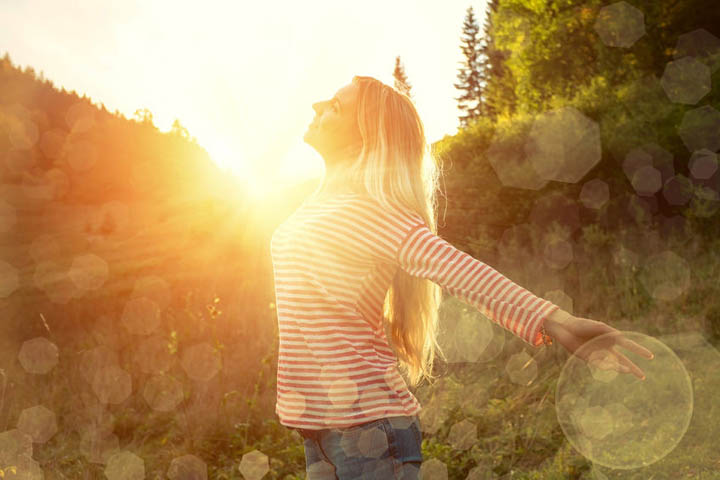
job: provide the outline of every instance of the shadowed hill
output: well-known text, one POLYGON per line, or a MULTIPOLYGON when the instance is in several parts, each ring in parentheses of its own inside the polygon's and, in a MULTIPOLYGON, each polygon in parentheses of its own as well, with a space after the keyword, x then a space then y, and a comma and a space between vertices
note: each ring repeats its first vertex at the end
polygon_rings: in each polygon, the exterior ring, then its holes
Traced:
POLYGON ((171 285, 174 300, 180 301, 183 292, 197 285, 256 301, 273 295, 269 255, 269 235, 277 224, 315 187, 316 179, 289 190, 272 194, 256 204, 233 178, 224 173, 178 122, 169 133, 160 132, 152 123, 152 115, 144 111, 136 121, 93 104, 89 98, 58 89, 28 66, 24 71, 13 65, 7 53, 0 63, 0 225, 4 233, 0 246, 11 276, 18 282, 1 304, 5 318, 18 320, 3 322, 4 338, 11 341, 39 328, 40 312, 51 322, 61 322, 79 301, 98 314, 122 303, 140 276, 158 275, 171 285), (81 277, 94 278, 102 286, 82 285, 81 277), (255 279, 246 285, 239 281, 244 276, 255 279))

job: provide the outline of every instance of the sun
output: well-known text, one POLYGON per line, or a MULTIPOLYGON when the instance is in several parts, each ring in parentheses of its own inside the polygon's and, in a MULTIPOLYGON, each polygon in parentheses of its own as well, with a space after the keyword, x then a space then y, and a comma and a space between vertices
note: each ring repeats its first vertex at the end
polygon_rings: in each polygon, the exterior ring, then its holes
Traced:
POLYGON ((324 170, 323 160, 302 138, 298 138, 284 149, 278 149, 262 153, 256 158, 242 151, 242 147, 218 137, 204 139, 199 137, 199 142, 213 161, 232 184, 232 193, 226 192, 222 195, 231 195, 239 201, 249 201, 258 206, 263 205, 272 209, 278 201, 282 202, 286 192, 291 192, 301 183, 320 178, 324 170))
POLYGON ((254 200, 261 200, 272 188, 272 180, 264 176, 258 175, 252 164, 244 155, 221 140, 214 140, 207 143, 204 147, 210 156, 211 160, 222 170, 224 174, 231 175, 238 186, 242 191, 242 196, 247 196, 254 200))

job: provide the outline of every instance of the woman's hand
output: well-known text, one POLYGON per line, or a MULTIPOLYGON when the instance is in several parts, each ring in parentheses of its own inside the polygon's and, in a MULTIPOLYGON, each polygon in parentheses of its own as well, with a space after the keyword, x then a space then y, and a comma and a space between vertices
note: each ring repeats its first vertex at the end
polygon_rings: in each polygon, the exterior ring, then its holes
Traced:
POLYGON ((621 346, 631 351, 650 359, 654 358, 654 353, 629 339, 616 329, 602 322, 574 316, 562 310, 556 310, 544 322, 546 333, 571 353, 581 358, 587 362, 605 369, 610 368, 623 373, 632 373, 640 379, 645 380, 645 373, 628 358, 613 347, 621 346), (583 349, 581 354, 576 353, 581 346, 595 337, 606 334, 610 334, 601 340, 593 343, 593 349, 583 349))

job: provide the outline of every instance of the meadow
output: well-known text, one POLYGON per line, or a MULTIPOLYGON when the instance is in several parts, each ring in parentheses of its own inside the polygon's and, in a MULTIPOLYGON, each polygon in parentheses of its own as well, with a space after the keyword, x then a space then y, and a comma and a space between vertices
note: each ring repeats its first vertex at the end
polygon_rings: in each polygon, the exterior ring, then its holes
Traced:
MULTIPOLYGON (((716 152, 720 151, 720 11, 710 1, 661 1, 643 5, 642 28, 623 23, 604 37, 605 1, 495 0, 486 30, 496 75, 488 80, 484 111, 453 134, 431 144, 433 154, 445 168, 438 234, 527 289, 570 312, 661 343, 673 353, 657 364, 648 388, 614 403, 613 411, 574 399, 591 413, 569 418, 592 434, 581 443, 569 427, 563 380, 573 359, 558 344, 533 349, 462 301, 446 295, 441 310, 441 345, 448 358, 435 364, 437 379, 410 389, 420 402, 424 479, 720 479, 720 402, 720 170, 716 152), (691 387, 691 397, 674 395, 682 382, 691 387), (631 468, 613 468, 645 458, 653 462, 631 468), (627 410, 640 414, 641 422, 628 421, 627 410)), ((219 169, 205 150, 178 122, 170 132, 159 132, 147 110, 130 119, 12 63, 7 53, 0 69, 0 478, 89 479, 305 479, 305 460, 301 436, 279 423, 275 412, 278 335, 270 246, 271 233, 317 187, 317 178, 257 198, 219 169)))

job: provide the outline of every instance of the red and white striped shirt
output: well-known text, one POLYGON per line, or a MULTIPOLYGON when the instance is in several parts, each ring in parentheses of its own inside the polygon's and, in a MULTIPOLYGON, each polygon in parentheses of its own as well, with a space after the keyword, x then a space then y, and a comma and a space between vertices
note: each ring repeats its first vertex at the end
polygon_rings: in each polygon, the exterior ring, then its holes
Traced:
POLYGON ((284 426, 308 429, 342 428, 384 417, 418 414, 421 406, 409 390, 397 367, 397 358, 388 341, 383 320, 382 308, 385 295, 398 268, 412 275, 431 280, 456 297, 476 307, 486 316, 534 347, 542 344, 540 327, 545 318, 559 307, 514 283, 489 266, 456 248, 430 230, 420 215, 394 205, 390 211, 366 194, 342 193, 306 201, 273 232, 271 242, 279 336, 276 413, 284 426))

